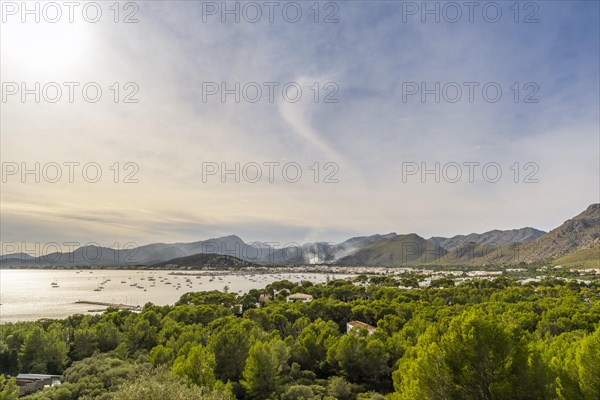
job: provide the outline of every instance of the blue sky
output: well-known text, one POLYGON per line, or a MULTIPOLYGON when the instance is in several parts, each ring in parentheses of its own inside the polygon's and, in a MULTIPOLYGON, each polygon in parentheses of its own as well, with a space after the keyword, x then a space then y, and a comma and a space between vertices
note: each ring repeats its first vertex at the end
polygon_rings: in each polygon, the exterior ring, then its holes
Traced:
MULTIPOLYGON (((520 2, 519 24, 514 22, 513 2, 496 2, 503 15, 497 23, 485 21, 480 9, 490 2, 481 2, 470 23, 466 15, 454 23, 403 15, 410 2, 337 2, 336 23, 315 23, 311 2, 299 2, 304 14, 298 23, 289 23, 277 11, 271 24, 264 13, 259 23, 220 21, 219 14, 202 16, 208 3, 191 1, 139 3, 138 24, 114 24, 106 2, 100 23, 24 23, 11 18, 2 24, 2 82, 99 82, 106 94, 98 104, 60 102, 56 104, 12 101, 2 102, 1 153, 3 163, 99 162, 106 177, 113 162, 133 162, 139 167, 139 184, 117 184, 106 178, 98 182, 23 183, 11 176, 2 186, 2 240, 25 242, 70 241, 124 242, 187 241, 234 233, 249 241, 339 241, 354 235, 391 232, 441 236, 529 226, 549 230, 599 200, 599 19, 599 2, 584 1, 520 2), (232 163, 296 162, 304 172, 301 181, 221 182, 218 175, 202 182, 202 162, 232 163), (218 95, 201 101, 205 82, 241 83, 294 82, 303 88, 302 100, 294 104, 277 95, 274 102, 220 101, 218 95), (411 176, 403 183, 403 162, 433 167, 437 161, 442 166, 452 163, 498 163, 503 177, 496 183, 489 183, 478 174, 473 183, 464 178, 455 183, 411 176), (403 92, 411 82, 433 87, 437 81, 442 86, 455 81, 463 90, 463 98, 454 103, 429 95, 423 104, 418 94, 403 99, 403 92), (108 95, 111 82, 135 82, 139 87, 138 104, 114 104, 108 95), (480 89, 490 82, 502 89, 502 97, 495 104, 484 100, 480 89), (338 183, 323 183, 325 162, 336 163, 338 183), (337 85, 336 103, 323 103, 327 82, 337 85), (466 101, 466 81, 478 84, 473 102, 466 101), (313 163, 319 162, 321 183, 313 183, 313 163), (534 10, 538 23, 523 23, 523 18, 534 10), (523 183, 524 176, 535 170, 536 183, 523 183), (522 102, 535 87, 537 103, 522 102), (312 101, 314 81, 319 84, 319 102, 312 101), (519 183, 514 183, 514 163, 519 163, 519 183), (514 103, 514 82, 519 86, 519 101, 514 103)), ((321 1, 319 20, 335 8, 321 1)))

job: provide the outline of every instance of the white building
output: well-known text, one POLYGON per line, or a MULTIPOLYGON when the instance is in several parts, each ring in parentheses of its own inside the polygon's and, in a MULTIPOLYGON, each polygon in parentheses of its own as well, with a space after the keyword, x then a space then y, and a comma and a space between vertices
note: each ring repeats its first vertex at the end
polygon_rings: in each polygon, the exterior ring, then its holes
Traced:
POLYGON ((346 327, 347 333, 350 333, 351 330, 356 329, 365 329, 367 330, 369 335, 373 334, 377 328, 373 326, 363 322, 354 320, 356 321, 353 321, 347 322, 346 327))
POLYGON ((296 293, 288 296, 287 299, 288 302, 302 302, 306 303, 312 301, 314 296, 306 294, 302 293, 296 293))

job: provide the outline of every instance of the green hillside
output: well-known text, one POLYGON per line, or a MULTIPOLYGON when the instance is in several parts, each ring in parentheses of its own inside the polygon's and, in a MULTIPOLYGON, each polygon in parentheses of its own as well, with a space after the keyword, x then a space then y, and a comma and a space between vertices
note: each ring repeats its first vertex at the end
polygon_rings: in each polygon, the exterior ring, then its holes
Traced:
POLYGON ((448 252, 441 247, 415 234, 408 234, 380 240, 374 243, 369 244, 350 256, 346 256, 337 262, 341 265, 356 265, 389 266, 418 265, 436 261, 445 256, 448 252))

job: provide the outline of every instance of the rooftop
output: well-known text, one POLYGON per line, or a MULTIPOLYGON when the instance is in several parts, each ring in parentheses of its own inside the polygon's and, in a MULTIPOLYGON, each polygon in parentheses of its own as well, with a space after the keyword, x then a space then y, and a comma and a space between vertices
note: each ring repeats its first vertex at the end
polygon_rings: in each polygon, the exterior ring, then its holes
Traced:
POLYGON ((305 294, 303 293, 296 293, 288 296, 288 298, 297 299, 303 299, 312 298, 312 295, 305 294))
POLYGON ((59 375, 35 374, 18 374, 15 379, 39 380, 48 379, 60 379, 63 377, 59 375))
POLYGON ((354 320, 356 321, 351 321, 347 323, 347 324, 351 326, 351 327, 362 328, 369 330, 373 330, 377 328, 369 324, 359 321, 354 320))

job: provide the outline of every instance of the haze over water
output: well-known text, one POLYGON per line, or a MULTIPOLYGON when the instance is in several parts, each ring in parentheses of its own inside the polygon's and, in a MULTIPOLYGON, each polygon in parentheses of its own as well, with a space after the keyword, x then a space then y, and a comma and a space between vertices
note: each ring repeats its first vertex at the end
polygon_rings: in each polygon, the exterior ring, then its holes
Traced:
MULTIPOLYGON (((225 272, 216 272, 212 282, 210 276, 197 277, 181 275, 168 275, 172 272, 185 274, 185 271, 113 270, 0 270, 0 323, 36 320, 42 318, 64 318, 75 313, 87 313, 91 310, 98 310, 104 307, 86 304, 74 304, 80 300, 138 305, 142 306, 149 301, 157 305, 174 304, 184 293, 195 291, 223 290, 228 285, 229 292, 241 294, 253 289, 263 288, 270 283, 280 280, 287 279, 292 281, 309 280, 314 283, 325 282, 330 275, 313 273, 250 274, 236 275, 225 272), (143 289, 132 286, 133 282, 139 284, 143 289), (101 285, 105 288, 99 291, 94 291, 101 285), (53 282, 58 284, 57 288, 52 287, 53 282), (181 283, 181 288, 177 290, 176 285, 181 283), (148 281, 153 277, 156 281, 148 281), (185 282, 187 277, 191 282, 185 282)), ((348 275, 335 275, 340 279, 348 275)))

